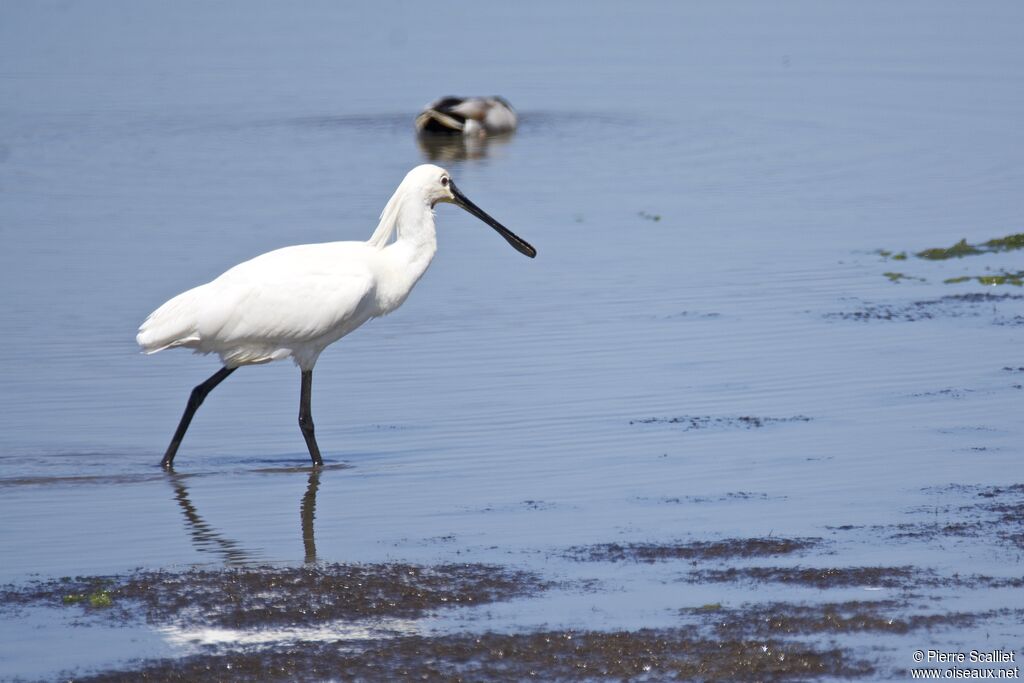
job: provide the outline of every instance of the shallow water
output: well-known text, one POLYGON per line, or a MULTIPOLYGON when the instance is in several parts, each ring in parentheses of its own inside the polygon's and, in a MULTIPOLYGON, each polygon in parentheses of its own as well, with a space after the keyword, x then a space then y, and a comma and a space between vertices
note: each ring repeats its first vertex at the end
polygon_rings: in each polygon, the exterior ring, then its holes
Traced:
MULTIPOLYGON (((1023 232, 1024 11, 1016 3, 860 5, 644 5, 624 15, 613 2, 579 15, 567 6, 480 7, 456 21, 426 5, 306 5, 300 13, 281 4, 104 4, 6 3, 0 11, 0 307, 6 354, 0 373, 0 581, 245 562, 497 562, 532 568, 554 579, 599 579, 602 591, 561 590, 427 623, 424 627, 511 630, 543 626, 599 628, 672 627, 684 606, 821 598, 821 590, 788 586, 681 582, 686 563, 583 563, 564 557, 564 549, 591 544, 779 536, 827 538, 829 544, 791 563, 819 566, 912 565, 948 574, 1022 575, 1019 520, 972 535, 893 539, 892 525, 957 522, 977 500, 977 488, 1020 483, 1023 289, 943 279, 1020 268, 1020 251, 940 261, 886 259, 877 250, 914 252, 1023 232), (216 361, 175 351, 144 358, 133 344, 135 327, 160 302, 258 253, 287 244, 368 237, 384 203, 408 167, 437 157, 469 197, 539 248, 536 261, 524 259, 469 215, 439 206, 439 254, 403 309, 360 330, 327 351, 317 365, 313 411, 328 470, 313 478, 297 424, 298 372, 289 363, 242 369, 213 394, 198 414, 170 476, 156 467, 191 387, 217 369, 216 361), (420 147, 411 130, 417 108, 445 93, 504 95, 522 114, 519 132, 478 149, 420 147), (984 291, 1000 299, 942 299, 984 291), (782 419, 753 428, 745 417, 782 419)), ((68 641, 66 660, 38 659, 39 650, 9 637, 24 627, 18 618, 0 620, 0 672, 33 677, 174 650, 174 640, 145 634, 143 646, 39 616, 38 630, 68 641)), ((993 626, 878 639, 889 667, 907 667, 915 647, 1020 647, 1020 623, 1006 618, 993 626)), ((944 609, 1022 608, 1020 596, 1004 590, 939 591, 944 609)), ((830 591, 828 598, 868 599, 856 588, 830 591)))

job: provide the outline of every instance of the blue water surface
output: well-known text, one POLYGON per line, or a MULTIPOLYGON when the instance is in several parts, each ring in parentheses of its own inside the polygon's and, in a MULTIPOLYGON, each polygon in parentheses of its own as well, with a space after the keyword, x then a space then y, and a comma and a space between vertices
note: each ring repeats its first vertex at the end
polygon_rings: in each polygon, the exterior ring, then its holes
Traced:
MULTIPOLYGON (((821 566, 912 564, 947 573, 1021 575, 1020 548, 1000 537, 902 542, 869 530, 916 520, 922 510, 950 516, 972 486, 1008 486, 1021 481, 1022 288, 943 280, 1022 269, 1019 251, 927 262, 914 252, 1024 232, 1024 7, 1014 2, 788 3, 496 3, 457 8, 427 3, 103 2, 7 2, 0 5, 0 324, 0 581, 257 562, 298 563, 310 559, 299 516, 304 496, 316 495, 315 559, 323 562, 484 561, 524 566, 557 578, 600 578, 607 589, 510 603, 478 616, 486 628, 671 626, 681 606, 806 598, 806 590, 680 583, 681 566, 591 566, 564 559, 563 549, 591 543, 797 536, 828 537, 828 555, 801 559, 821 566), (451 206, 438 206, 439 252, 403 309, 361 329, 325 352, 316 368, 313 410, 328 469, 313 482, 296 418, 300 375, 289 362, 241 369, 207 399, 184 442, 173 477, 156 467, 191 388, 217 369, 217 360, 175 351, 144 357, 133 343, 137 325, 164 300, 262 252, 290 244, 369 237, 383 205, 408 169, 427 160, 444 164, 468 196, 539 249, 536 261, 519 256, 482 224, 451 206), (510 139, 436 149, 419 145, 411 124, 422 105, 443 94, 502 94, 520 111, 521 129, 510 139), (778 419, 749 429, 748 417, 778 419)), ((21 638, 18 618, 0 620, 0 666, 5 675, 37 676, 167 651, 165 641, 110 639, 104 651, 73 625, 32 617, 41 632, 70 643, 65 658, 47 659, 21 638)), ((995 627, 878 641, 901 667, 915 646, 1018 647, 1024 632, 1011 618, 995 627)), ((1020 604, 1020 596, 978 590, 949 610, 1020 604)))

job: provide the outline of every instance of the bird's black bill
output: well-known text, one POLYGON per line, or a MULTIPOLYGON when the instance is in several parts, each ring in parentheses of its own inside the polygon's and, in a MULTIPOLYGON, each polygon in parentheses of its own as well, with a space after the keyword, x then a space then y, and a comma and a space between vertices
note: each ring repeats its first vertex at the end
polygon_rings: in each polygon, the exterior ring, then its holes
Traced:
POLYGON ((454 197, 454 203, 486 223, 493 228, 511 245, 519 252, 531 258, 535 257, 537 252, 535 248, 506 228, 472 202, 449 180, 449 187, 454 197))

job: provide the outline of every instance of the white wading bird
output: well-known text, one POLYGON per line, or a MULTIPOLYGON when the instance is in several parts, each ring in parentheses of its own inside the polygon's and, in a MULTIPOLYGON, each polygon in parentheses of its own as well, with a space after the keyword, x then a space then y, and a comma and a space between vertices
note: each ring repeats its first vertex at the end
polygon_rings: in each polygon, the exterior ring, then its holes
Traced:
POLYGON ((509 103, 501 97, 473 97, 465 98, 448 96, 439 99, 429 104, 417 118, 415 123, 418 133, 429 134, 495 135, 513 132, 517 125, 517 115, 509 103))
POLYGON ((327 347, 371 319, 391 312, 403 303, 434 257, 437 248, 433 208, 439 201, 456 204, 491 226, 521 253, 532 258, 537 251, 474 204, 459 191, 445 169, 427 164, 411 169, 383 209, 378 226, 368 241, 347 241, 292 246, 272 251, 237 265, 212 281, 175 296, 152 313, 139 328, 137 342, 147 354, 174 347, 188 347, 198 354, 218 353, 224 366, 192 390, 183 415, 160 465, 169 469, 195 412, 209 393, 240 366, 265 363, 291 357, 301 370, 299 425, 315 467, 323 463, 315 437, 310 407, 312 372, 319 355, 327 347))

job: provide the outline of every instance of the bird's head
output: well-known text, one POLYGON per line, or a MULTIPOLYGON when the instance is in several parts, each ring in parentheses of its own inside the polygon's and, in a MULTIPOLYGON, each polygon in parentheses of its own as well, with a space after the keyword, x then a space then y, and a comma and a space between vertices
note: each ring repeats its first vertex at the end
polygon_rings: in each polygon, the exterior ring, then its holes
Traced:
POLYGON ((439 202, 451 203, 457 205, 478 218, 493 228, 520 253, 532 258, 536 256, 536 250, 528 243, 506 228, 472 202, 456 187, 448 171, 438 166, 430 164, 424 164, 410 170, 402 184, 410 193, 417 193, 425 199, 432 208, 439 202))

